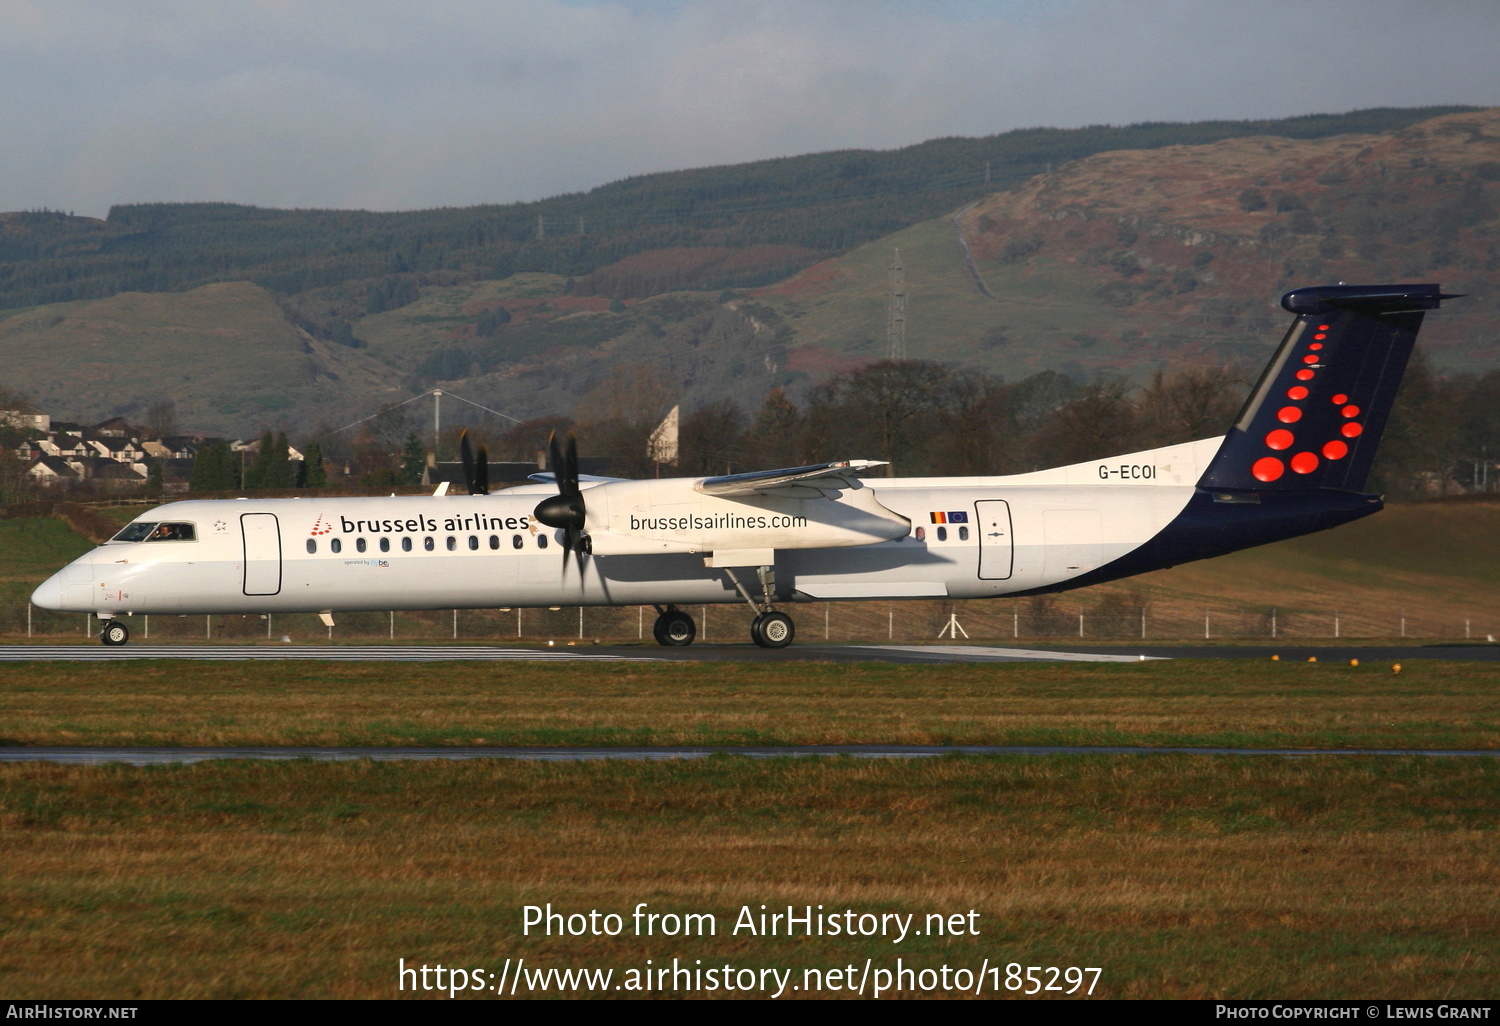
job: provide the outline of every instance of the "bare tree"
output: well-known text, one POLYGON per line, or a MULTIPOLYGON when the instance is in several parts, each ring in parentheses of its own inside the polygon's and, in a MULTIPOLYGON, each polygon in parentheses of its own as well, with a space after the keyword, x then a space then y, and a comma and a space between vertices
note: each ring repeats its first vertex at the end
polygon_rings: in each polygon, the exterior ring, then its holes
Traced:
POLYGON ((152 438, 160 440, 177 433, 178 429, 177 411, 175 401, 169 398, 159 398, 150 404, 147 411, 145 427, 147 432, 152 438))

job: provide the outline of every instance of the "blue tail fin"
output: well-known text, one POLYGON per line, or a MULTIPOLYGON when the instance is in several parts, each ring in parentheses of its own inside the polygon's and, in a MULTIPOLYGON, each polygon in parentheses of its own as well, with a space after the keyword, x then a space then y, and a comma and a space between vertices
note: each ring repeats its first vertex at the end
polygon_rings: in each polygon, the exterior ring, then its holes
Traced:
POLYGON ((1446 296, 1436 284, 1310 287, 1292 291, 1282 297, 1282 306, 1297 317, 1198 485, 1207 490, 1278 492, 1320 489, 1363 491, 1425 311, 1438 308, 1446 296))

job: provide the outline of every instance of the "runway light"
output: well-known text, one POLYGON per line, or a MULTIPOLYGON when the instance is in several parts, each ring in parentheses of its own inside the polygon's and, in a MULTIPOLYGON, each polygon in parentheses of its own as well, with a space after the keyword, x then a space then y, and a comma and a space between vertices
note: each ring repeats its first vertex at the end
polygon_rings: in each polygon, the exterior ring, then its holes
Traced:
POLYGON ((1318 661, 1316 656, 1309 656, 1306 661, 1310 663, 1315 663, 1318 661))
POLYGON ((1392 669, 1393 673, 1401 673, 1401 664, 1396 663, 1392 665, 1392 669))
POLYGON ((1278 654, 1274 654, 1269 658, 1273 661, 1279 661, 1280 658, 1278 654))
POLYGON ((552 640, 548 640, 547 642, 547 646, 552 648, 555 644, 556 643, 552 640))
POLYGON ((1356 657, 1349 660, 1349 665, 1352 667, 1359 667, 1359 661, 1356 657))

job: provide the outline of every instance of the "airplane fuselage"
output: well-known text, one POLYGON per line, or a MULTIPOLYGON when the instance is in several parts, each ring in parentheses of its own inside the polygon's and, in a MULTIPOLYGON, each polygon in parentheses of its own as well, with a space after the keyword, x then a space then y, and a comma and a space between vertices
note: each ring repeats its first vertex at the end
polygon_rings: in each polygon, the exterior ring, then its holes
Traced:
MULTIPOLYGON (((724 501, 704 499, 704 507, 653 510, 632 519, 639 528, 629 547, 668 549, 657 554, 593 555, 580 568, 563 557, 561 533, 537 523, 532 510, 550 487, 538 484, 482 495, 397 497, 206 500, 165 504, 138 518, 143 522, 191 526, 192 540, 111 541, 80 558, 38 590, 39 605, 108 616, 135 613, 266 613, 527 606, 732 603, 743 601, 724 567, 746 566, 693 539, 692 523, 733 521, 724 501)), ((1013 477, 866 480, 877 504, 909 522, 901 537, 867 544, 772 549, 774 602, 924 598, 972 599, 1059 588, 1139 548, 1181 513, 1196 491, 1195 483, 1221 440, 1213 440, 1013 477)), ((792 512, 783 517, 788 532, 810 529, 792 512)), ((743 503, 744 516, 764 518, 763 506, 743 503)))

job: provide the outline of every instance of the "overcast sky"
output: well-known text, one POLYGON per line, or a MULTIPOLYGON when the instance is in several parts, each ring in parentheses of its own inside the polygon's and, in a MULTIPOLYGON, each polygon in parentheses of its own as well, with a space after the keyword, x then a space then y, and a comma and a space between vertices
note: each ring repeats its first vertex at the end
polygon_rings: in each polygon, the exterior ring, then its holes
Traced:
POLYGON ((1463 103, 1500 106, 1500 2, 1491 0, 618 0, 0 0, 0 211, 48 207, 101 217, 116 202, 223 200, 274 206, 403 209, 536 199, 640 173, 850 147, 891 148, 945 135, 984 135, 1018 127, 1280 116, 1370 107, 1463 103))

